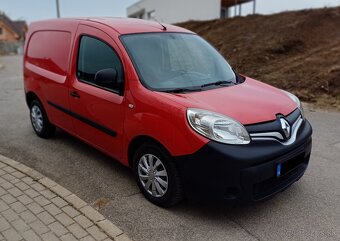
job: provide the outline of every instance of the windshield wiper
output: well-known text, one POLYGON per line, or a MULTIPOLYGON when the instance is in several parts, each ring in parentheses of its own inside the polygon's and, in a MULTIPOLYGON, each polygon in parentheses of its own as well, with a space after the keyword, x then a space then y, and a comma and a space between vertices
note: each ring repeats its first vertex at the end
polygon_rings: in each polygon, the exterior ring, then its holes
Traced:
POLYGON ((203 88, 211 86, 221 86, 225 85, 236 84, 232 81, 216 81, 218 82, 208 83, 200 86, 192 87, 184 88, 186 87, 180 88, 168 89, 162 90, 163 92, 170 93, 182 93, 189 92, 202 91, 203 88))
POLYGON ((178 88, 166 90, 164 90, 164 92, 171 93, 180 93, 191 92, 200 91, 203 89, 200 87, 193 87, 191 88, 178 88))
POLYGON ((221 86, 223 85, 236 84, 232 81, 218 81, 216 82, 208 83, 200 86, 202 87, 200 88, 203 88, 211 86, 221 86))

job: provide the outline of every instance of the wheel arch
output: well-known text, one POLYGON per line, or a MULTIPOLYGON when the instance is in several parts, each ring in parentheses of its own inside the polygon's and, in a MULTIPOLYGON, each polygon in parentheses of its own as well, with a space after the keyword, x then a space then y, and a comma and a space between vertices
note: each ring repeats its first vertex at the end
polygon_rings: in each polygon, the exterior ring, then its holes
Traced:
POLYGON ((33 100, 37 100, 36 99, 41 102, 41 101, 37 95, 32 91, 30 91, 26 93, 26 103, 29 108, 33 100))
POLYGON ((137 150, 142 144, 150 142, 155 144, 159 146, 163 149, 168 153, 170 153, 169 152, 163 144, 162 144, 154 138, 146 135, 139 135, 141 136, 137 136, 134 138, 132 140, 129 144, 128 149, 128 153, 127 151, 128 157, 128 163, 130 168, 134 167, 133 166, 133 158, 134 154, 137 150))

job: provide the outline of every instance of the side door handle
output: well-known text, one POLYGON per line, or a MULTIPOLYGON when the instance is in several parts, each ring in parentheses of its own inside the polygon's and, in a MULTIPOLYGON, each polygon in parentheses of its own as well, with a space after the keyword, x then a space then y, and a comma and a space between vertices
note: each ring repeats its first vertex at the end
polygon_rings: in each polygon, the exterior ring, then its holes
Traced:
POLYGON ((80 97, 80 96, 77 91, 71 91, 70 94, 72 97, 79 99, 80 97))

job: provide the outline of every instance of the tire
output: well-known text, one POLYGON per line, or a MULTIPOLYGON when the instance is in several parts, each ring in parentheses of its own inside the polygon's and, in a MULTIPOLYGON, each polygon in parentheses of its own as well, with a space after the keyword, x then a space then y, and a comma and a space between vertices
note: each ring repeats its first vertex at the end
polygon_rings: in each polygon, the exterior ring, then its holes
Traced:
POLYGON ((30 116, 31 122, 33 129, 37 135, 38 136, 45 139, 53 137, 54 133, 55 133, 56 127, 49 122, 46 112, 41 103, 39 100, 33 100, 30 105, 30 116))
POLYGON ((178 170, 172 158, 165 149, 154 143, 147 143, 140 146, 134 154, 133 165, 133 170, 139 188, 148 201, 158 206, 165 207, 173 206, 183 200, 183 190, 178 170), (146 169, 149 165, 149 170, 155 170, 148 173, 147 175, 146 169), (150 166, 150 158, 152 164, 150 166), (157 167, 154 169, 151 166, 157 167))

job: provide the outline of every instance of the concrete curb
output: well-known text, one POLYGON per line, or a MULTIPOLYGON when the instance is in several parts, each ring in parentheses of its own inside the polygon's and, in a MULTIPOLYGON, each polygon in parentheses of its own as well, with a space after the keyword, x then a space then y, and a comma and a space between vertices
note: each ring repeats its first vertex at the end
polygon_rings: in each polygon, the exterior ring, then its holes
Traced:
POLYGON ((71 192, 45 176, 31 168, 24 165, 18 162, 4 156, 0 154, 0 161, 10 166, 20 172, 30 177, 35 181, 39 183, 60 197, 89 219, 101 230, 112 239, 118 241, 132 241, 125 233, 112 223, 108 220, 101 214, 84 201, 71 192))

